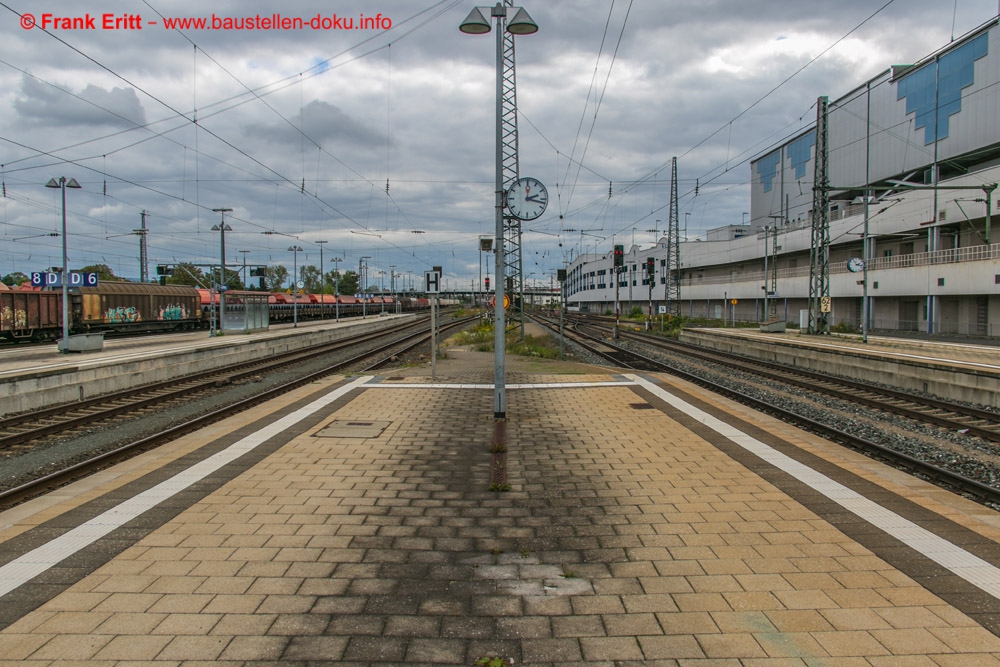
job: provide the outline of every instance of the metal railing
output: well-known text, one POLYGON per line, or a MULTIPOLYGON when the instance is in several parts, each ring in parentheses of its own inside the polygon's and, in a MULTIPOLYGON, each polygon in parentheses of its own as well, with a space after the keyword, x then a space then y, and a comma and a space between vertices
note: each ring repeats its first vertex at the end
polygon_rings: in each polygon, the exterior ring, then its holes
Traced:
MULTIPOLYGON (((1000 259, 1000 243, 988 246, 982 245, 887 257, 880 257, 869 260, 868 266, 869 272, 932 265, 984 261, 1000 259)), ((683 278, 681 282, 682 286, 721 284, 731 284, 739 282, 763 282, 765 278, 764 270, 758 271, 738 272, 734 274, 696 278, 683 278)), ((779 269, 777 273, 779 279, 798 278, 808 278, 810 271, 808 266, 779 269)), ((846 261, 832 262, 830 266, 830 274, 848 273, 846 261)))

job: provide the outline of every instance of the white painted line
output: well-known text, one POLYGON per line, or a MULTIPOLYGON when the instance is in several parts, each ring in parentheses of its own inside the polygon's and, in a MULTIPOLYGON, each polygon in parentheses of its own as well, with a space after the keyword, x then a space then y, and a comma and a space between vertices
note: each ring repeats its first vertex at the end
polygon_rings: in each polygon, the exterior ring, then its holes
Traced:
MULTIPOLYGON (((506 389, 546 389, 579 388, 612 387, 633 386, 637 383, 630 381, 613 381, 609 382, 583 382, 520 384, 507 384, 506 389)), ((474 389, 491 390, 495 388, 494 384, 431 383, 424 384, 415 383, 380 383, 371 385, 371 388, 412 389, 474 389)))
POLYGON ((984 560, 936 535, 886 508, 879 505, 824 475, 802 464, 671 394, 660 387, 636 375, 625 375, 661 399, 772 465, 813 488, 851 512, 894 537, 989 594, 1000 599, 1000 570, 984 560))
POLYGON ((365 375, 339 388, 237 442, 169 479, 128 500, 45 544, 0 567, 0 597, 14 590, 75 553, 223 467, 353 390, 366 384, 374 378, 365 375))

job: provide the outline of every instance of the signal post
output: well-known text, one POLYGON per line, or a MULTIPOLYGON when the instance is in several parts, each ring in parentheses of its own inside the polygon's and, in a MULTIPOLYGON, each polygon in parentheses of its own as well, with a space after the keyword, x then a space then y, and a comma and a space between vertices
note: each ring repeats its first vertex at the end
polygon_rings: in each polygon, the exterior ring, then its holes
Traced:
POLYGON ((616 287, 615 310, 615 325, 613 335, 614 341, 620 338, 619 328, 620 324, 620 280, 619 276, 624 266, 623 245, 615 244, 613 251, 613 270, 616 287))

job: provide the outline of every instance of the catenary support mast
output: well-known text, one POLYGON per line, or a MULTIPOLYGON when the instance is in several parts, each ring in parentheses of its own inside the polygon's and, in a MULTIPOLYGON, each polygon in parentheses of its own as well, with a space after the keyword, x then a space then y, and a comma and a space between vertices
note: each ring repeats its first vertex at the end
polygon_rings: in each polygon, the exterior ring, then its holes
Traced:
MULTIPOLYGON (((501 115, 503 154, 502 166, 503 172, 503 187, 506 192, 519 177, 518 141, 515 60, 515 35, 503 29, 502 68, 503 73, 501 115)), ((504 216, 505 243, 504 262, 506 280, 505 291, 511 295, 512 306, 508 315, 509 326, 519 326, 522 339, 524 335, 524 319, 522 310, 524 301, 523 286, 521 227, 521 221, 512 216, 504 216)), ((513 0, 503 0, 507 8, 513 7, 513 0)))
POLYGON ((828 98, 823 96, 817 99, 817 113, 811 247, 810 252, 809 313, 808 334, 830 334, 830 306, 829 254, 830 244, 828 149, 828 98))
POLYGON ((677 158, 673 156, 672 161, 670 198, 669 205, 668 234, 665 279, 665 300, 668 313, 675 316, 680 316, 680 301, 681 297, 680 280, 680 254, 679 250, 680 240, 678 205, 677 164, 677 158))

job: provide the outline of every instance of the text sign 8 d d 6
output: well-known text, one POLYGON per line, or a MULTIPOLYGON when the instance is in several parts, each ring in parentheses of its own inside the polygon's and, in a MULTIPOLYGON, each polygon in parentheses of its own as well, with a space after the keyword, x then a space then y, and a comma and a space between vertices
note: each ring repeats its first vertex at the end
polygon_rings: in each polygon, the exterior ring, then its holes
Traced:
MULTIPOLYGON (((55 287, 62 287, 62 276, 61 272, 32 272, 30 276, 30 282, 33 287, 42 287, 46 286, 55 287)), ((73 287, 95 287, 99 284, 98 275, 96 272, 81 273, 72 271, 69 275, 69 281, 68 286, 73 287)))
POLYGON ((440 271, 425 271, 425 292, 429 294, 436 294, 440 292, 440 271))

